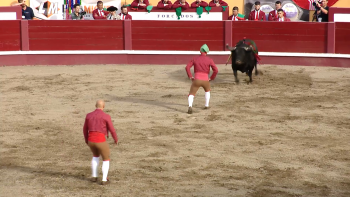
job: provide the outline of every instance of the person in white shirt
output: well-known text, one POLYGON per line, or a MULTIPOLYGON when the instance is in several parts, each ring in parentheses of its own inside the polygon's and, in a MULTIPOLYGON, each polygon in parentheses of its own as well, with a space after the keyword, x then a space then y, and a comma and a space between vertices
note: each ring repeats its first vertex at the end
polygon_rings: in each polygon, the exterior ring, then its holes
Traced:
POLYGON ((290 22, 290 19, 285 17, 284 14, 284 10, 283 9, 279 9, 278 11, 277 9, 278 18, 274 19, 276 20, 274 21, 285 22, 283 21, 290 22))
POLYGON ((116 13, 118 9, 119 8, 117 8, 113 6, 112 6, 108 8, 107 7, 107 11, 110 13, 107 15, 107 20, 121 20, 121 19, 120 15, 117 15, 116 13))

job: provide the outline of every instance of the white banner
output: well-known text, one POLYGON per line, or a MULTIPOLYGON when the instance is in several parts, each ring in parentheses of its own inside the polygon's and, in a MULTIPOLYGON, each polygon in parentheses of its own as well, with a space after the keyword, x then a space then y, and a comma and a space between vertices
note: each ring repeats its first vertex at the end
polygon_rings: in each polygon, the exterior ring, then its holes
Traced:
POLYGON ((63 18, 63 12, 62 12, 64 0, 30 0, 30 6, 33 10, 35 17, 45 20, 62 20, 63 18))
POLYGON ((0 12, 0 20, 16 20, 17 18, 17 13, 15 12, 0 12))
MULTIPOLYGON (((82 0, 81 3, 81 9, 88 13, 84 16, 85 21, 86 20, 94 20, 92 14, 93 10, 97 9, 97 0, 82 0)), ((121 0, 103 0, 103 4, 104 8, 109 8, 107 7, 113 6, 118 8, 117 14, 119 14, 121 10, 120 11, 121 5, 121 0)))
POLYGON ((334 22, 350 22, 350 14, 336 13, 334 15, 334 22))
MULTIPOLYGON (((177 21, 178 19, 174 9, 174 12, 152 12, 152 10, 149 14, 147 11, 143 12, 135 12, 129 11, 128 13, 132 16, 132 20, 164 20, 177 21)), ((182 12, 181 16, 179 21, 222 21, 222 12, 209 12, 209 15, 207 12, 203 11, 203 12, 200 19, 199 16, 196 12, 182 12)))

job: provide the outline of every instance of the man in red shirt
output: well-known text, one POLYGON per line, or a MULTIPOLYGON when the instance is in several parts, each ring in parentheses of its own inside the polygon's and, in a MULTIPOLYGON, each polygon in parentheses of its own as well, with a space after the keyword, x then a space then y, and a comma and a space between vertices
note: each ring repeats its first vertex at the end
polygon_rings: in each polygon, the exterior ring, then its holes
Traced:
POLYGON ((106 141, 106 135, 108 138, 108 130, 112 134, 115 144, 118 144, 118 138, 115 130, 112 123, 111 117, 107 114, 103 112, 105 105, 104 100, 98 100, 96 103, 96 110, 86 115, 83 131, 85 140, 85 142, 90 148, 93 154, 92 163, 91 161, 92 171, 92 181, 96 183, 98 175, 98 170, 99 158, 101 154, 103 161, 102 170, 103 176, 101 185, 104 185, 110 183, 107 177, 109 169, 110 153, 109 145, 106 141))
POLYGON ((284 13, 283 9, 279 9, 278 12, 278 18, 275 19, 275 21, 277 21, 284 22, 282 21, 290 22, 290 19, 285 17, 284 14, 284 13))
POLYGON ((186 0, 179 0, 174 3, 172 8, 175 9, 179 7, 180 7, 184 10, 188 9, 190 7, 188 3, 187 4, 186 0))
POLYGON ((200 87, 203 87, 205 91, 205 109, 209 109, 210 91, 210 85, 209 81, 214 80, 218 72, 218 70, 215 64, 211 58, 207 57, 207 53, 209 52, 209 47, 205 44, 200 48, 201 55, 194 58, 187 64, 186 68, 185 68, 188 76, 192 81, 192 83, 189 94, 188 99, 189 106, 188 110, 188 114, 192 114, 192 106, 194 99, 194 97, 196 93, 200 87), (191 70, 190 70, 193 65, 194 69, 195 77, 192 76, 191 70), (210 72, 210 68, 212 68, 213 72, 213 73, 210 78, 208 76, 210 72))
POLYGON ((134 0, 131 4, 131 8, 146 9, 146 8, 149 4, 149 1, 147 0, 134 0))
POLYGON ((128 14, 128 9, 127 11, 128 7, 124 6, 121 8, 121 13, 119 15, 121 16, 121 20, 132 20, 132 16, 128 14))
POLYGON ((95 20, 98 19, 106 19, 108 14, 109 14, 109 12, 104 10, 103 9, 103 3, 102 1, 98 1, 97 4, 97 10, 96 8, 93 12, 93 17, 95 20))
POLYGON ((191 8, 206 7, 208 6, 208 3, 204 2, 206 1, 199 0, 194 1, 191 5, 191 8))
POLYGON ((225 1, 221 0, 212 0, 209 4, 210 7, 217 7, 224 6, 228 6, 228 5, 225 1))
POLYGON ((264 12, 260 10, 260 1, 256 1, 255 4, 255 10, 251 11, 249 15, 249 19, 248 17, 249 20, 258 21, 266 21, 265 13, 264 12))
POLYGON ((245 19, 238 16, 238 12, 239 10, 237 6, 236 6, 234 7, 233 8, 233 15, 229 16, 228 20, 236 21, 243 20, 245 19))
POLYGON ((172 7, 172 2, 169 0, 162 0, 158 2, 157 7, 157 8, 164 9, 171 9, 172 7))
MULTIPOLYGON (((281 3, 280 1, 276 1, 275 6, 276 10, 271 11, 268 16, 268 21, 275 21, 278 17, 278 13, 277 13, 279 9, 282 9, 281 3)), ((284 11, 284 17, 286 17, 286 13, 284 11)))

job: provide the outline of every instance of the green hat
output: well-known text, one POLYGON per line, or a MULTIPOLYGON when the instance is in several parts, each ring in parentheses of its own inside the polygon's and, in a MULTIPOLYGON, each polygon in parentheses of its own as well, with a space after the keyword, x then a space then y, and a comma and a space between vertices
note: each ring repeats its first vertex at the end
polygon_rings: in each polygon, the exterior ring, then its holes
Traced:
POLYGON ((225 11, 228 6, 222 6, 222 8, 223 10, 221 11, 225 11))
POLYGON ((200 19, 201 17, 202 12, 203 14, 203 7, 198 7, 196 10, 196 11, 199 16, 200 19))
POLYGON ((201 52, 205 52, 208 53, 209 52, 209 48, 205 43, 200 49, 201 52))
POLYGON ((211 11, 211 7, 207 6, 206 8, 205 6, 205 9, 208 13, 209 14, 210 9, 211 11))
POLYGON ((180 20, 181 12, 182 14, 182 9, 183 8, 179 7, 174 10, 176 10, 176 14, 178 18, 178 20, 180 20))
POLYGON ((146 8, 148 12, 149 14, 150 12, 153 8, 153 6, 149 6, 151 5, 147 6, 146 8))

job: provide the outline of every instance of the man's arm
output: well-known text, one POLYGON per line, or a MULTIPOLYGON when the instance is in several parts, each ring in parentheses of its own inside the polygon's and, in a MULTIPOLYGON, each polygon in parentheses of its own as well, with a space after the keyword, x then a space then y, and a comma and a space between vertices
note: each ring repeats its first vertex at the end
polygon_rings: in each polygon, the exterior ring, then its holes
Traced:
POLYGON ((185 10, 189 8, 190 7, 188 3, 186 2, 184 3, 186 4, 181 6, 183 10, 185 10))
POLYGON ((86 144, 88 144, 88 120, 86 117, 83 129, 83 132, 86 144))
POLYGON ((31 14, 31 18, 32 20, 35 16, 34 15, 33 9, 31 9, 30 16, 31 14))
POLYGON ((327 14, 328 14, 328 10, 322 7, 320 7, 320 11, 322 11, 322 13, 327 14))
POLYGON ((192 79, 193 78, 192 74, 190 70, 193 65, 194 61, 193 60, 193 58, 187 65, 185 69, 189 78, 192 79))
POLYGON ((99 11, 95 10, 93 12, 93 17, 95 20, 98 19, 106 19, 106 16, 100 16, 99 17, 98 12, 99 11))
POLYGON ((224 1, 220 1, 220 5, 223 6, 228 6, 228 4, 224 1))
POLYGON ((108 115, 107 124, 107 128, 110 132, 111 133, 113 138, 116 144, 118 142, 118 138, 115 130, 112 123, 111 117, 108 115))
POLYGON ((210 7, 216 7, 216 3, 215 5, 214 1, 211 1, 209 4, 210 7))
POLYGON ((210 80, 214 80, 215 79, 218 72, 218 69, 213 60, 211 60, 211 64, 210 65, 213 71, 212 76, 211 74, 210 80))
POLYGON ((191 8, 195 8, 199 7, 199 6, 196 1, 191 4, 191 8))
POLYGON ((208 5, 208 3, 203 1, 200 3, 201 8, 202 7, 207 7, 208 5))
POLYGON ((165 7, 162 1, 159 1, 157 5, 157 8, 164 9, 165 7))

